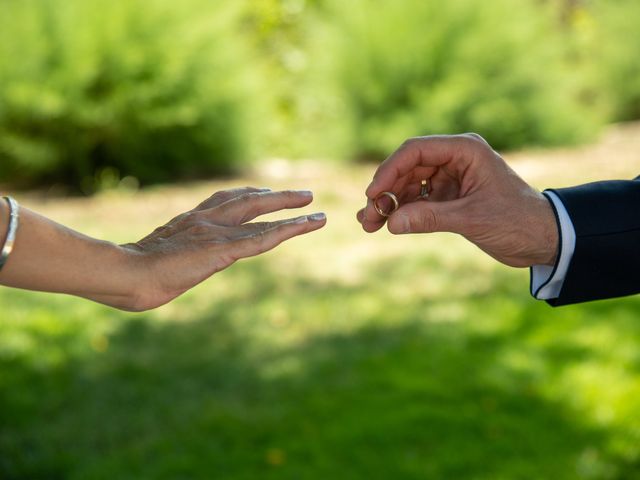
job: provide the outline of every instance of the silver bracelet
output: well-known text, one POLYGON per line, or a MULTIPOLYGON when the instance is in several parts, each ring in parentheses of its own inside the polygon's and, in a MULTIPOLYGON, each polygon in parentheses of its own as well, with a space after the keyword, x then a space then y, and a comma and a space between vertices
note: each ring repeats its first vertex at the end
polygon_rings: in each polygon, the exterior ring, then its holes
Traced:
POLYGON ((13 249, 19 222, 19 203, 11 197, 6 196, 2 198, 7 202, 9 209, 9 224, 6 237, 1 251, 0 252, 0 271, 3 268, 7 260, 13 249))

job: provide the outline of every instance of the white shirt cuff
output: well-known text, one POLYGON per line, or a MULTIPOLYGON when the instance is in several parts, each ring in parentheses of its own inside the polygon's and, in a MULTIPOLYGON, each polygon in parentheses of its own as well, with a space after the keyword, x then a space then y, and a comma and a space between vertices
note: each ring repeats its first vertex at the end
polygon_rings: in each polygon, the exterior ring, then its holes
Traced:
POLYGON ((558 196, 553 191, 545 191, 544 193, 553 204, 557 213, 560 231, 560 242, 559 257, 554 267, 543 265, 531 266, 531 293, 536 299, 543 300, 547 300, 557 298, 560 294, 572 258, 575 248, 576 237, 574 226, 564 205, 558 196))

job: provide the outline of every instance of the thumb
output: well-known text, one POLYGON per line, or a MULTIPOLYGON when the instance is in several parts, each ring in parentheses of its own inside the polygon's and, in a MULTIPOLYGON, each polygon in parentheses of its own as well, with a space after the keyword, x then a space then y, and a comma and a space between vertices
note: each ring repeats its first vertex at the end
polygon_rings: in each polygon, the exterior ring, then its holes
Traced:
POLYGON ((391 215, 388 220, 387 225, 389 231, 394 234, 446 232, 462 233, 461 229, 464 225, 462 214, 463 211, 460 200, 446 201, 442 202, 424 201, 421 200, 404 205, 391 215))

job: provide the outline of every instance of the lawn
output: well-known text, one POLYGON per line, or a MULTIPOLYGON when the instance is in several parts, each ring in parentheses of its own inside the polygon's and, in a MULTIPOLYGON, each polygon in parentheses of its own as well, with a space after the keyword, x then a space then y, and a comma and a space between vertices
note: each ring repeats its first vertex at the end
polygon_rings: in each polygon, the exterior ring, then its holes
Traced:
MULTIPOLYGON (((249 184, 279 188, 312 188, 317 196, 311 211, 326 210, 330 221, 324 230, 292 241, 267 255, 237 263, 166 307, 139 315, 120 312, 79 299, 0 289, 0 478, 7 479, 568 479, 640 479, 640 297, 554 309, 529 297, 527 271, 499 266, 457 236, 445 235, 395 237, 384 231, 370 236, 361 231, 354 218, 374 166, 341 166, 330 163, 269 161, 239 179, 152 188, 138 193, 107 192, 90 199, 55 199, 37 192, 17 195, 25 204, 85 232, 116 241, 131 241, 222 187, 249 184)), ((515 169, 540 188, 604 178, 630 178, 640 171, 640 127, 614 127, 599 143, 573 151, 525 152, 508 156, 515 169)))

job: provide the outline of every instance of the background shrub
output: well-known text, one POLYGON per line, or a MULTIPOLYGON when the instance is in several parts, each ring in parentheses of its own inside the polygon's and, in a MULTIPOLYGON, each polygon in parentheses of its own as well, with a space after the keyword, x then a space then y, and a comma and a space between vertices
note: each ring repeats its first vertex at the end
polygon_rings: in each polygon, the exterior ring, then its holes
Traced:
POLYGON ((253 0, 247 4, 244 16, 242 35, 249 40, 256 60, 249 68, 260 73, 261 83, 259 87, 262 103, 252 106, 253 116, 261 134, 252 141, 259 143, 255 149, 263 155, 291 158, 331 156, 338 157, 345 153, 343 148, 336 148, 336 141, 343 133, 341 119, 335 119, 336 85, 332 83, 329 74, 334 57, 331 51, 332 45, 319 36, 325 24, 330 24, 335 20, 326 6, 326 0, 253 0), (320 40, 321 44, 314 45, 315 40, 320 40))
POLYGON ((527 145, 546 145, 577 142, 593 132, 596 123, 579 101, 574 75, 564 64, 564 50, 553 5, 543 5, 538 2, 518 2, 517 7, 509 0, 478 2, 470 0, 403 0, 394 2, 375 0, 358 0, 347 2, 334 2, 332 16, 336 21, 330 28, 328 35, 335 42, 332 48, 336 56, 335 73, 351 134, 351 151, 360 156, 380 156, 393 150, 405 137, 430 133, 479 132, 498 148, 515 148, 527 145))
POLYGON ((610 113, 613 120, 619 121, 640 119, 640 34, 640 2, 633 0, 618 0, 614 1, 596 0, 592 3, 587 4, 576 12, 575 21, 589 36, 590 43, 588 48, 596 75, 596 83, 599 95, 605 96, 610 106, 610 113))
POLYGON ((136 177, 145 183, 224 172, 246 157, 246 108, 250 95, 244 66, 248 61, 239 36, 231 33, 237 19, 240 2, 132 0, 3 0, 0 6, 0 175, 15 182, 39 183, 61 182, 82 187, 86 193, 95 189, 104 169, 136 177))
POLYGON ((227 173, 247 159, 267 156, 381 160, 409 135, 479 131, 498 149, 569 144, 590 139, 608 121, 640 119, 640 38, 635 34, 640 21, 640 4, 634 0, 537 0, 476 2, 472 0, 251 0, 185 0, 177 3, 166 0, 0 0, 0 182, 27 185, 59 183, 90 193, 102 187, 118 184, 124 176, 133 176, 144 184, 227 173))

